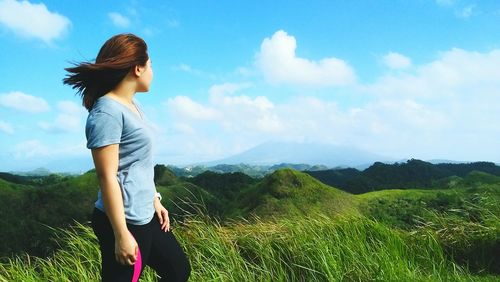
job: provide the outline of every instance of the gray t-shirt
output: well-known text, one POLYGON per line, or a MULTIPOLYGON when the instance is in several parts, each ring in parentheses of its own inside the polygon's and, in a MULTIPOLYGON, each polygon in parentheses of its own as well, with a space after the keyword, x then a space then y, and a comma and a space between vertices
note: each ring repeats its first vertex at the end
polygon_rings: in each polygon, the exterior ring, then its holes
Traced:
MULTIPOLYGON (((118 101, 105 95, 96 100, 87 118, 86 127, 87 148, 91 149, 113 144, 119 144, 119 163, 117 175, 117 179, 121 188, 126 220, 130 224, 142 225, 150 222, 154 214, 154 199, 156 191, 154 180, 153 149, 154 137, 151 125, 146 119, 139 107, 140 117, 125 105, 118 101)), ((105 212, 100 188, 95 207, 105 212)), ((135 99, 133 104, 137 105, 135 99)))

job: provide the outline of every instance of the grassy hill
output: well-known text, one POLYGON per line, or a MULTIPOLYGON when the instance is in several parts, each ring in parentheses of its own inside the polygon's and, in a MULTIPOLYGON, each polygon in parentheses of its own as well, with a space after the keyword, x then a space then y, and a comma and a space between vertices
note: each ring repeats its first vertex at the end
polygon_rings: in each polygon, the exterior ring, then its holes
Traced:
MULTIPOLYGON (((448 258, 434 233, 420 232, 411 233, 392 229, 381 223, 361 217, 349 217, 333 220, 329 217, 318 215, 305 217, 298 224, 296 219, 283 218, 276 222, 257 221, 251 224, 236 221, 224 227, 204 215, 195 215, 180 223, 172 221, 172 231, 176 236, 185 251, 192 266, 190 281, 406 281, 498 281, 498 277, 490 274, 473 274, 448 258)), ((88 225, 77 225, 75 229, 63 231, 60 240, 62 249, 45 259, 21 257, 0 264, 0 281, 99 281, 100 258, 96 238, 88 225)), ((157 281, 153 272, 147 267, 141 281, 157 281)))
POLYGON ((288 169, 280 169, 265 177, 258 183, 243 192, 238 200, 242 215, 256 215, 263 218, 298 216, 308 215, 320 212, 332 216, 339 214, 350 214, 357 213, 355 206, 355 201, 352 195, 324 184, 307 174, 302 172, 286 168, 288 169))
POLYGON ((457 263, 468 267, 470 271, 478 273, 483 272, 500 274, 500 178, 486 173, 473 171, 463 178, 453 179, 453 188, 430 190, 409 189, 405 190, 385 190, 356 195, 361 213, 378 222, 382 222, 388 226, 409 232, 428 232, 434 234, 446 253, 457 263))
MULTIPOLYGON (((31 184, 20 184, 0 179, 0 235, 0 241, 10 244, 0 244, 0 253, 3 257, 24 252, 39 256, 45 256, 58 246, 49 238, 53 238, 53 230, 49 227, 67 227, 75 221, 84 223, 90 220, 94 204, 99 186, 95 171, 92 170, 84 174, 72 177, 53 175, 42 178, 23 177, 17 178, 4 174, 4 178, 14 179, 18 182, 31 184)), ((167 180, 167 176, 163 175, 158 182, 166 186, 158 185, 157 189, 164 195, 164 204, 170 212, 171 217, 180 217, 186 213, 197 212, 191 208, 197 203, 203 203, 203 207, 214 215, 223 214, 220 201, 202 188, 188 182, 180 181, 176 178, 167 180)))
MULTIPOLYGON (((177 178, 173 172, 166 168, 155 176, 157 187, 164 197, 163 202, 179 226, 179 233, 195 264, 201 269, 194 276, 202 280, 218 279, 237 282, 247 276, 255 280, 309 280, 412 280, 419 281, 498 279, 500 270, 500 177, 480 171, 470 171, 466 174, 447 176, 434 182, 439 189, 389 189, 354 195, 327 185, 306 173, 287 168, 278 170, 261 179, 255 179, 240 173, 219 174, 206 172, 191 178, 177 178), (213 258, 207 265, 206 257, 221 259, 216 263, 213 258)), ((17 243, 32 249, 46 248, 55 244, 50 239, 54 232, 42 224, 65 228, 75 220, 85 224, 92 209, 98 186, 95 172, 91 171, 83 175, 59 179, 54 183, 43 186, 20 185, 0 179, 0 210, 4 216, 0 219, 0 241, 10 243, 0 245, 10 252, 17 243)), ((0 266, 0 277, 17 277, 22 269, 28 269, 25 274, 40 277, 47 274, 33 273, 42 267, 55 268, 82 267, 80 252, 90 256, 86 267, 96 268, 95 240, 86 226, 72 233, 72 239, 88 241, 69 247, 82 249, 59 250, 55 255, 32 265, 21 258, 0 266)), ((87 281, 97 280, 95 274, 78 269, 78 275, 89 275, 87 281)), ((57 275, 74 275, 60 270, 57 275)))

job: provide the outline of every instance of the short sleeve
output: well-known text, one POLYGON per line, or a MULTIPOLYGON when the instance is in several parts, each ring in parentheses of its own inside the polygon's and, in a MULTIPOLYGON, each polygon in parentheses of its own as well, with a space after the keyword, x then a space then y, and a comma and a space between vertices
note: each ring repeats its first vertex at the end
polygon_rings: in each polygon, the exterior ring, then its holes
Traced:
POLYGON ((90 149, 96 148, 112 144, 120 143, 122 132, 123 125, 121 119, 119 119, 106 112, 96 112, 89 114, 87 119, 85 132, 87 140, 87 148, 90 149))

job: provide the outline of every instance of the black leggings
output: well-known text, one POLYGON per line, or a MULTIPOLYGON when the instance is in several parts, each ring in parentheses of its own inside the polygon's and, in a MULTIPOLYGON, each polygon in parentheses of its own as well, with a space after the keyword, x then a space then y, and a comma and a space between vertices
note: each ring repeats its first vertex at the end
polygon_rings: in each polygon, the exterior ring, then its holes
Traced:
POLYGON ((102 281, 132 281, 140 276, 146 264, 154 269, 161 277, 161 281, 187 281, 191 271, 190 263, 171 230, 166 232, 162 230, 156 212, 151 222, 144 225, 134 225, 127 223, 128 230, 131 232, 138 244, 142 260, 139 273, 139 266, 131 265, 122 265, 116 261, 115 256, 114 233, 107 215, 99 209, 94 208, 92 219, 92 227, 99 241, 102 259, 101 272, 102 281))

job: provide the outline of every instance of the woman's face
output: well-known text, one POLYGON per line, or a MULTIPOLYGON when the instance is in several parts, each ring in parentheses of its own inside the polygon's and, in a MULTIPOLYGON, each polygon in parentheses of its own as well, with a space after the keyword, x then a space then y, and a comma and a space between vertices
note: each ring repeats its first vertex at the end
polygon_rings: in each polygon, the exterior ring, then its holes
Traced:
POLYGON ((137 92, 145 92, 149 91, 150 85, 153 78, 153 72, 152 68, 151 61, 149 58, 145 65, 140 68, 141 74, 138 78, 137 88, 137 92))

